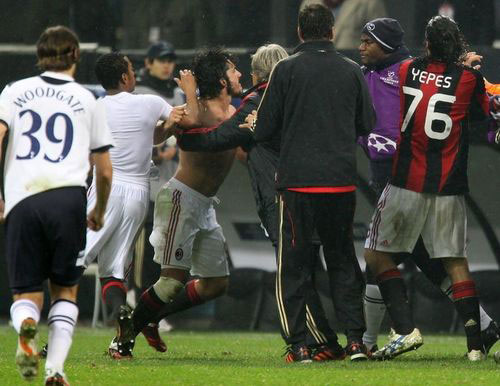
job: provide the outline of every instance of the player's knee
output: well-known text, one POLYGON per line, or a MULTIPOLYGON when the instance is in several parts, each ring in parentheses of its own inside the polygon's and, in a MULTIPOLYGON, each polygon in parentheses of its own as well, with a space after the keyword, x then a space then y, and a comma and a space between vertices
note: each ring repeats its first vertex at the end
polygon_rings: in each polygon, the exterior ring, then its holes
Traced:
POLYGON ((204 278, 200 280, 200 284, 201 294, 200 294, 205 300, 209 300, 221 296, 226 293, 229 283, 229 277, 218 277, 216 278, 204 278))
POLYGON ((161 276, 157 282, 153 286, 154 290, 156 294, 163 302, 167 302, 171 300, 184 286, 182 282, 170 277, 161 276))

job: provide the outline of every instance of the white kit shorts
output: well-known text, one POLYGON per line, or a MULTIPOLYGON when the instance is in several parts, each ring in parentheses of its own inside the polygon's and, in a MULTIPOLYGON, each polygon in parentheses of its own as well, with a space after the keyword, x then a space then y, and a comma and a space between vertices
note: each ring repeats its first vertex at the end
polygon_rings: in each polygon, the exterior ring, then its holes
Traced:
POLYGON ((229 275, 229 271, 224 237, 221 227, 217 221, 213 203, 219 201, 214 197, 207 197, 187 186, 174 178, 172 178, 159 190, 155 203, 155 207, 153 231, 149 239, 155 251, 154 260, 164 268, 174 268, 190 270, 191 274, 202 277, 223 277, 229 275))
POLYGON ((442 196, 434 194, 415 192, 388 184, 384 190, 379 200, 372 219, 365 244, 365 248, 385 252, 412 252, 419 237, 421 235, 429 255, 434 258, 459 257, 466 257, 467 220, 465 200, 463 195, 454 195, 442 196))
MULTIPOLYGON (((138 234, 144 222, 149 202, 149 190, 139 185, 113 183, 104 219, 104 224, 102 229, 96 232, 88 229, 85 253, 85 267, 98 258, 99 277, 114 277, 118 279, 125 279, 131 266, 133 255, 133 248, 138 234)), ((88 198, 87 213, 94 208, 96 200, 95 185, 89 189, 88 198)))

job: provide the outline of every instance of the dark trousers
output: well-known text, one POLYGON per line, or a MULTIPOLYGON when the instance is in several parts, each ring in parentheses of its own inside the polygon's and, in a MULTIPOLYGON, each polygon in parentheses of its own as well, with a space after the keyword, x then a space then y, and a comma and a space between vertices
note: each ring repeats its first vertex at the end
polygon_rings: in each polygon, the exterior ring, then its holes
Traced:
POLYGON ((335 332, 331 329, 322 304, 321 305, 321 300, 315 284, 315 273, 317 270, 320 262, 319 251, 319 245, 316 245, 313 251, 313 258, 315 262, 315 266, 312 269, 311 281, 306 287, 306 324, 307 328, 306 333, 306 343, 308 347, 312 347, 335 342, 338 341, 338 337, 335 332))
POLYGON ((330 292, 338 319, 344 328, 349 341, 360 341, 365 328, 362 297, 364 289, 363 276, 355 254, 353 242, 353 221, 355 206, 355 193, 325 194, 308 194, 282 190, 280 194, 279 211, 279 237, 276 285, 276 295, 283 336, 287 344, 306 343, 306 315, 307 289, 310 284, 316 262, 313 252, 313 237, 316 230, 322 245, 330 283, 330 292))
MULTIPOLYGON (((321 269, 319 251, 320 247, 320 243, 316 235, 312 254, 312 260, 314 264, 310 283, 305 286, 306 292, 306 318, 307 322, 306 339, 306 344, 310 347, 316 347, 325 344, 331 344, 338 341, 337 335, 331 328, 323 308, 315 283, 314 271, 321 269)), ((258 214, 276 251, 276 256, 278 256, 278 207, 274 187, 270 190, 265 190, 259 194, 260 201, 258 204, 259 209, 258 214)))

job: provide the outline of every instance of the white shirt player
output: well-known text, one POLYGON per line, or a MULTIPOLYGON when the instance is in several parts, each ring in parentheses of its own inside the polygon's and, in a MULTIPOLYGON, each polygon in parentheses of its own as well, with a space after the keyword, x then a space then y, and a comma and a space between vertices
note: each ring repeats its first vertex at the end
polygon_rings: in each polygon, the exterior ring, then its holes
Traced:
POLYGON ((113 166, 113 181, 130 183, 149 189, 149 178, 151 155, 151 151, 153 144, 153 133, 158 121, 167 119, 172 111, 172 107, 160 97, 153 95, 137 95, 125 92, 104 97, 103 101, 105 106, 107 119, 115 144, 114 148, 110 149, 110 155, 113 166))
POLYGON ((15 82, 5 88, 0 96, 0 118, 9 126, 8 143, 5 162, 5 216, 20 201, 32 195, 55 188, 70 186, 86 186, 86 180, 89 168, 89 151, 112 146, 113 142, 105 117, 104 106, 90 92, 80 85, 69 75, 47 71, 40 75, 15 82))
MULTIPOLYGON (((160 119, 167 120, 173 108, 160 97, 152 95, 137 95, 125 91, 102 98, 106 109, 107 121, 112 133, 116 146, 110 150, 110 156, 113 166, 113 179, 112 188, 106 211, 104 227, 97 232, 88 231, 83 265, 87 266, 99 256, 98 260, 100 277, 113 277, 122 281, 126 276, 126 272, 132 260, 132 247, 146 215, 149 201, 149 179, 151 152, 156 124, 160 119)), ((93 207, 95 200, 95 189, 91 189, 88 195, 88 201, 87 210, 93 207)))

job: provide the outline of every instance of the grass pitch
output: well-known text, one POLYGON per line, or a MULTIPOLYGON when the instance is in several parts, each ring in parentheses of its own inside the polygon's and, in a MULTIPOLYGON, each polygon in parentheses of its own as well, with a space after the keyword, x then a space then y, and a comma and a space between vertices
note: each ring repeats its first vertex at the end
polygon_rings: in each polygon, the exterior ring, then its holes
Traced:
MULTIPOLYGON (((174 332, 163 335, 170 349, 164 354, 155 352, 147 345, 143 337, 139 338, 134 352, 135 358, 131 360, 114 361, 103 355, 114 333, 111 329, 96 330, 78 327, 74 338, 73 345, 65 370, 72 385, 226 385, 419 385, 500 385, 500 368, 490 356, 486 362, 470 363, 463 357, 465 350, 465 339, 458 336, 424 336, 425 344, 419 350, 409 353, 389 362, 350 363, 350 361, 306 364, 285 364, 283 357, 283 342, 278 334, 235 332, 228 333, 174 332)), ((2 326, 0 330, 0 385, 24 385, 13 362, 17 341, 16 335, 12 327, 2 326)), ((46 341, 47 330, 42 328, 40 342, 46 341)), ((35 384, 44 384, 40 374, 35 384)), ((492 353, 500 348, 499 344, 492 348, 492 353)), ((43 360, 41 368, 43 374, 43 360)))

